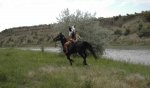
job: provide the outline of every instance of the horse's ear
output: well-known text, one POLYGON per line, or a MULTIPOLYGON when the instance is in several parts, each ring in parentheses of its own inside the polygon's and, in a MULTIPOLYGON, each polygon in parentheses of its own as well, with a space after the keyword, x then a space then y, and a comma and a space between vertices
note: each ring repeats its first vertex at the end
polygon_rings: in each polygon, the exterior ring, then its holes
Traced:
POLYGON ((58 33, 61 35, 62 35, 62 32, 58 33))

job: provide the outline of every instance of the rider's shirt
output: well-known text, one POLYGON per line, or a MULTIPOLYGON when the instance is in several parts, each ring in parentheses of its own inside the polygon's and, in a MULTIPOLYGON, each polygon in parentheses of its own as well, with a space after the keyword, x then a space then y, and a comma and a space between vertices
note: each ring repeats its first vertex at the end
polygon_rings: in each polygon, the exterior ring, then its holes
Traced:
POLYGON ((72 26, 72 32, 74 32, 75 34, 76 31, 74 26, 72 26))
POLYGON ((73 35, 72 34, 72 31, 69 31, 69 36, 73 35))

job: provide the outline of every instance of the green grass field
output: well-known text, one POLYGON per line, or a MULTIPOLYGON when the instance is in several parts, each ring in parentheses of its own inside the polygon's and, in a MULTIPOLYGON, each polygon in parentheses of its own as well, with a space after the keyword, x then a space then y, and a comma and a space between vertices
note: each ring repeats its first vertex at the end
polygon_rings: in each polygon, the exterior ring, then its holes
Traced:
POLYGON ((74 60, 73 66, 71 66, 65 56, 62 54, 51 53, 45 52, 44 53, 35 51, 25 51, 11 48, 9 49, 0 49, 0 88, 150 88, 150 66, 145 66, 138 64, 129 64, 125 62, 114 61, 109 59, 102 58, 98 58, 100 59, 95 61, 93 57, 88 57, 88 61, 89 66, 83 66, 81 57, 75 57, 74 60))

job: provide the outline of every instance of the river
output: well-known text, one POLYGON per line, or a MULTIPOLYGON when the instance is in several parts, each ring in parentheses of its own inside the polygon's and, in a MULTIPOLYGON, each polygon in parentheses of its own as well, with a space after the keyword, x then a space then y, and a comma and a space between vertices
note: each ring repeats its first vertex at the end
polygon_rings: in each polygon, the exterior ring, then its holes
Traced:
MULTIPOLYGON (((147 48, 139 47, 138 48, 136 47, 137 48, 133 47, 132 48, 130 47, 119 48, 121 47, 117 48, 119 47, 115 48, 117 47, 113 48, 107 48, 106 47, 105 52, 103 56, 108 58, 116 60, 125 61, 131 63, 138 63, 148 65, 150 65, 150 48, 148 47, 149 48, 145 47, 147 48)), ((45 50, 43 51, 52 52, 58 52, 56 53, 60 52, 60 48, 48 47, 43 49, 45 50)), ((30 50, 39 51, 42 49, 38 48, 20 48, 24 50, 30 50)))
POLYGON ((150 48, 149 50, 147 49, 106 49, 105 52, 104 56, 105 56, 112 59, 117 60, 124 61, 132 63, 138 63, 148 65, 150 65, 150 48))

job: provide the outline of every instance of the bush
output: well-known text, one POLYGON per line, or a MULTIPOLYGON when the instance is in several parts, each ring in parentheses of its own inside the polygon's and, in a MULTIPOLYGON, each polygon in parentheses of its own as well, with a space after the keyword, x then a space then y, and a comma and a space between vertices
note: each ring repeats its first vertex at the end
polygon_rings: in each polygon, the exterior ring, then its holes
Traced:
POLYGON ((115 21, 119 20, 119 16, 115 16, 113 17, 114 21, 115 21))
POLYGON ((140 22, 138 30, 141 31, 142 27, 143 29, 143 24, 141 23, 140 22))
POLYGON ((140 30, 138 34, 140 38, 141 37, 150 37, 150 28, 148 27, 146 28, 144 28, 140 30))
POLYGON ((146 21, 150 22, 150 11, 148 11, 144 13, 144 17, 146 21))
POLYGON ((120 35, 118 36, 122 35, 122 31, 118 29, 114 31, 115 36, 116 35, 120 35))
POLYGON ((128 29, 126 29, 124 33, 125 37, 126 36, 130 34, 130 30, 128 29))
POLYGON ((150 35, 150 30, 143 30, 139 33, 139 37, 149 37, 150 35))
POLYGON ((66 34, 67 36, 68 34, 68 26, 75 25, 76 25, 76 29, 82 38, 82 40, 89 41, 87 42, 91 43, 99 54, 102 55, 104 50, 103 45, 108 42, 109 38, 110 34, 111 36, 111 31, 103 28, 99 26, 97 22, 93 20, 96 18, 95 15, 96 14, 92 14, 87 12, 82 12, 79 10, 77 10, 74 14, 70 14, 69 9, 65 9, 67 10, 62 11, 62 13, 61 13, 59 18, 57 18, 59 23, 58 24, 56 28, 60 32, 62 32, 66 34))

